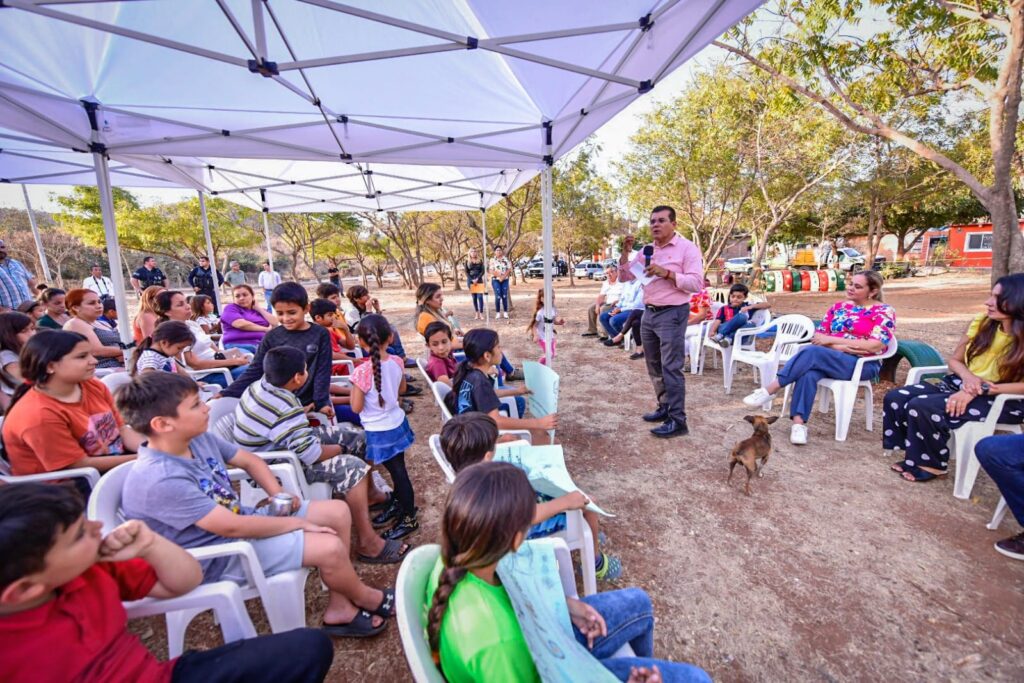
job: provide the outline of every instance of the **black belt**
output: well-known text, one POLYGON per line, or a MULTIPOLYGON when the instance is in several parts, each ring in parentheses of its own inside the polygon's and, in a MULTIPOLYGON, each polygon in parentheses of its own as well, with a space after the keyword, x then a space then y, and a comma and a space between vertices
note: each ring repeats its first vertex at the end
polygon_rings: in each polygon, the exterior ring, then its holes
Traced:
POLYGON ((653 312, 659 312, 672 309, 678 308, 682 306, 688 306, 688 304, 671 305, 667 305, 659 306, 649 304, 645 304, 645 310, 653 312))

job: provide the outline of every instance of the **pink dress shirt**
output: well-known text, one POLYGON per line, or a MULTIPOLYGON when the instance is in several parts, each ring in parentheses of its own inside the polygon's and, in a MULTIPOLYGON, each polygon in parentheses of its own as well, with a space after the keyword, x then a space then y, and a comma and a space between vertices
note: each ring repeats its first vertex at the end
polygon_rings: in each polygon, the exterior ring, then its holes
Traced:
MULTIPOLYGON (((656 306, 685 305, 689 304, 691 295, 704 289, 703 262, 701 251, 690 241, 676 234, 664 247, 654 246, 654 253, 651 258, 651 263, 659 265, 673 274, 674 279, 656 278, 644 287, 644 304, 656 306)), ((629 265, 619 267, 619 281, 627 282, 635 279, 629 269, 633 263, 645 264, 645 257, 640 252, 629 265)))

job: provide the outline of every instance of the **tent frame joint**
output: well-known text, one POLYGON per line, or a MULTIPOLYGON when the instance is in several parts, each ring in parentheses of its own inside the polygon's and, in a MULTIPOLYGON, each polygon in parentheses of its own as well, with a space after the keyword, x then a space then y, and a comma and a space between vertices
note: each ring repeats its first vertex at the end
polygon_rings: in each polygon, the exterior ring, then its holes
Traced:
POLYGON ((654 89, 654 82, 650 79, 642 80, 637 90, 639 94, 643 95, 649 92, 654 89))
POLYGON ((479 39, 469 35, 466 39, 466 49, 469 50, 478 49, 479 39))
POLYGON ((651 12, 649 13, 639 19, 638 24, 641 32, 647 32, 654 26, 655 22, 652 18, 651 12))
POLYGON ((270 61, 260 56, 260 60, 252 59, 247 61, 248 70, 252 73, 257 73, 266 78, 269 78, 280 75, 280 73, 277 62, 270 61))

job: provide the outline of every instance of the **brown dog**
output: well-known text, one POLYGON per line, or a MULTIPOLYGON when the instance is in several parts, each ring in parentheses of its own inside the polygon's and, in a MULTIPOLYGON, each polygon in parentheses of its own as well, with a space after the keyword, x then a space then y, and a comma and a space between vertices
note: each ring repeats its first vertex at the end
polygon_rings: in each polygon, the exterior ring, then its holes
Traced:
POLYGON ((778 416, 767 417, 747 415, 743 418, 754 426, 754 435, 738 443, 733 449, 730 456, 728 483, 731 479, 735 466, 740 463, 745 467, 747 474, 747 481, 744 489, 746 495, 750 495, 750 481, 755 473, 760 477, 771 452, 771 438, 769 426, 778 420, 778 416))

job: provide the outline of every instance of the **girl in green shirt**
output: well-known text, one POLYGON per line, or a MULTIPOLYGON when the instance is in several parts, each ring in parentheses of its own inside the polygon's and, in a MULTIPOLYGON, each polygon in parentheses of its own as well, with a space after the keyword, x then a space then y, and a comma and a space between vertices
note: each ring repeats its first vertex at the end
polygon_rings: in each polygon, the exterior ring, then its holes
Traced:
MULTIPOLYGON (((510 463, 482 462, 460 471, 449 494, 442 522, 441 556, 428 582, 428 637, 435 658, 449 683, 485 682, 491 683, 540 681, 538 674, 509 597, 496 572, 498 562, 505 554, 516 551, 523 543, 534 516, 535 495, 524 472, 510 463)), ((636 587, 591 595, 583 599, 566 598, 574 635, 619 680, 634 683, 682 682, 689 683, 711 683, 706 673, 695 666, 653 659, 653 609, 648 595, 636 587), (635 652, 636 657, 611 657, 627 642, 635 652)))

